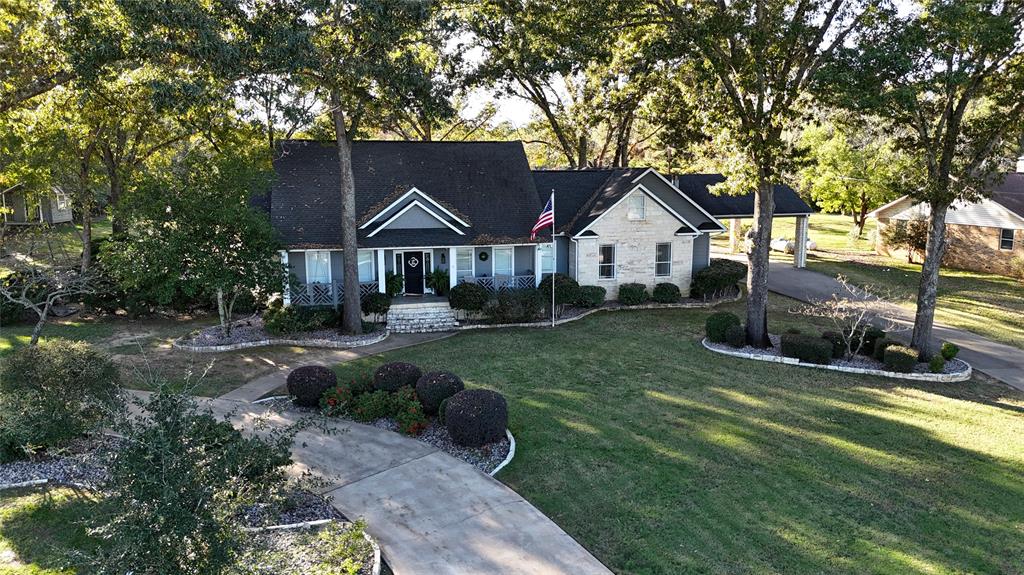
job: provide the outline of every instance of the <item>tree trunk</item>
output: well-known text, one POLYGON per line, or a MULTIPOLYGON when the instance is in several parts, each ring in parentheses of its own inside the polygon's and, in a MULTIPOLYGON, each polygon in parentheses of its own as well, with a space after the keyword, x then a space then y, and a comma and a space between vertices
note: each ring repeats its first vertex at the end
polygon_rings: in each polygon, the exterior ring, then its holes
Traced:
POLYGON ((219 317, 222 329, 227 333, 228 327, 228 322, 226 321, 225 306, 222 288, 218 287, 216 293, 216 298, 219 317))
POLYGON ((111 218, 112 234, 113 238, 122 238, 126 236, 126 228, 122 220, 118 216, 117 210, 123 189, 123 183, 120 175, 115 167, 108 167, 108 174, 110 189, 109 202, 111 218))
POLYGON ((945 237, 947 205, 932 207, 925 256, 922 265, 913 333, 910 346, 919 351, 921 359, 930 359, 936 352, 932 337, 939 274, 946 245, 945 237))
POLYGON ((581 134, 578 139, 576 169, 584 169, 587 165, 587 152, 588 144, 587 135, 581 134))
POLYGON ((753 245, 748 257, 748 275, 747 282, 748 294, 746 330, 748 343, 755 347, 765 348, 770 347, 767 318, 769 258, 769 252, 771 237, 772 220, 774 209, 773 188, 762 170, 760 185, 754 200, 754 216, 753 245))
POLYGON ((865 194, 862 193, 860 199, 860 204, 858 213, 854 215, 855 224, 857 231, 857 238, 859 238, 863 235, 868 211, 868 200, 865 194))
POLYGON ((342 211, 341 215, 342 231, 344 296, 342 315, 342 329, 345 333, 357 335, 362 333, 362 321, 358 272, 357 229, 356 223, 354 177, 352 169, 351 144, 345 122, 345 114, 342 109, 340 94, 335 90, 331 91, 332 115, 337 143, 342 202, 342 211))
POLYGON ((91 264, 92 254, 92 232, 91 228, 92 220, 91 206, 85 206, 82 215, 82 232, 81 237, 83 245, 81 267, 83 273, 87 271, 91 264))
POLYGON ((33 346, 37 345, 39 339, 42 331, 47 321, 50 305, 49 301, 44 305, 43 310, 39 315, 39 319, 33 329, 29 345, 33 346))

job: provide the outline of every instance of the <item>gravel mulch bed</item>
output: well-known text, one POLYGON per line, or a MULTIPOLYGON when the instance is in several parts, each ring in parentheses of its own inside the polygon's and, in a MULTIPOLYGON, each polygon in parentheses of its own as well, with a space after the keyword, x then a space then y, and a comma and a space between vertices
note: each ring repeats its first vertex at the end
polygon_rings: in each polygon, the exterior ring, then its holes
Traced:
MULTIPOLYGON (((320 539, 326 533, 339 536, 352 527, 351 523, 335 523, 325 526, 309 529, 281 530, 256 533, 252 534, 249 544, 232 573, 240 575, 303 575, 313 572, 342 572, 331 570, 324 570, 324 562, 329 560, 327 555, 331 548, 331 544, 320 539)), ((356 558, 361 564, 359 575, 370 575, 373 569, 374 551, 372 545, 363 538, 357 543, 356 558)), ((331 565, 336 568, 340 565, 331 565)))
MULTIPOLYGON (((411 438, 424 442, 468 463, 489 474, 501 464, 508 455, 511 445, 507 437, 497 442, 478 448, 465 447, 457 445, 453 442, 445 427, 433 418, 422 433, 411 438)), ((275 410, 282 411, 293 411, 301 413, 319 413, 319 409, 295 406, 288 398, 276 398, 262 404, 275 410)), ((400 433, 399 426, 396 421, 390 418, 383 418, 368 424, 378 428, 400 433)), ((354 420, 343 418, 350 421, 354 420)))
POLYGON ((244 514, 244 523, 250 527, 264 527, 272 525, 288 525, 298 523, 316 521, 325 519, 344 520, 345 516, 331 506, 326 498, 306 490, 295 488, 287 490, 283 493, 280 500, 258 504, 246 510, 244 514))
POLYGON ((107 477, 106 467, 112 455, 119 445, 121 440, 105 436, 95 436, 76 440, 67 448, 55 453, 48 453, 29 459, 0 464, 0 484, 9 484, 43 480, 53 483, 81 485, 92 488, 98 487, 107 477))
POLYGON ((219 326, 207 327, 178 341, 180 345, 196 347, 211 347, 279 339, 329 341, 336 343, 355 346, 380 337, 380 333, 376 332, 355 336, 341 334, 336 329, 327 329, 283 335, 275 335, 267 333, 264 329, 262 317, 253 317, 233 322, 230 335, 225 335, 224 330, 219 326))

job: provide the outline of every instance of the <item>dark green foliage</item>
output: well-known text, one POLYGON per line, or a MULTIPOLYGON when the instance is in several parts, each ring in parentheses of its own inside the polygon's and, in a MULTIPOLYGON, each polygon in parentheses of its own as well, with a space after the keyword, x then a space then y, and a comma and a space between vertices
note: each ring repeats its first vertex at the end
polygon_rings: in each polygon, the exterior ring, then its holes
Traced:
POLYGON ((109 478, 102 491, 110 503, 111 516, 96 517, 97 534, 107 542, 104 572, 152 575, 172 573, 190 575, 221 573, 231 563, 247 536, 241 529, 242 509, 269 498, 285 480, 284 469, 290 462, 289 449, 293 435, 290 430, 245 437, 228 423, 198 410, 190 396, 161 391, 139 406, 143 416, 123 419, 117 430, 128 439, 109 467, 109 478))
POLYGON ((797 328, 793 327, 791 327, 786 329, 786 333, 793 334, 800 334, 801 330, 797 328))
POLYGON ((869 356, 872 354, 876 344, 879 339, 885 338, 886 332, 883 330, 874 326, 867 326, 863 332, 863 343, 860 354, 869 356))
POLYGON ((404 279, 403 275, 388 271, 385 275, 385 287, 386 295, 391 298, 395 297, 401 292, 404 285, 404 279))
POLYGON ((835 359, 841 359, 845 356, 846 350, 846 344, 842 337, 839 333, 832 331, 827 331, 822 333, 822 339, 828 341, 832 347, 832 357, 835 359))
POLYGON ((445 296, 450 292, 450 276, 448 271, 437 269, 428 273, 427 272, 425 279, 426 287, 432 289, 436 295, 445 296))
POLYGON ((384 364, 377 368, 373 375, 373 384, 375 389, 390 392, 395 392, 405 386, 414 388, 417 382, 423 374, 422 370, 418 367, 412 364, 404 362, 392 362, 384 364))
POLYGON ((912 262, 915 254, 923 254, 926 248, 928 236, 928 224, 926 220, 913 220, 907 221, 895 220, 881 230, 881 237, 884 244, 888 247, 895 250, 905 250, 908 254, 908 262, 912 262))
POLYGON ((399 426, 400 431, 408 435, 416 436, 425 429, 429 423, 422 405, 413 389, 408 387, 404 387, 390 396, 390 411, 389 415, 395 419, 399 426))
POLYGON ((331 308, 318 306, 301 306, 294 305, 285 307, 272 307, 265 310, 262 316, 264 324, 264 330, 268 333, 274 335, 284 335, 300 333, 335 327, 338 323, 339 314, 331 308))
POLYGON ((494 391, 482 389, 475 389, 462 391, 449 398, 445 407, 445 425, 454 442, 459 445, 470 447, 478 447, 498 441, 505 437, 505 431, 508 421, 507 403, 502 395, 494 391))
POLYGON ((740 348, 746 346, 746 332, 742 325, 729 325, 726 330, 725 335, 725 343, 726 343, 733 347, 740 348))
POLYGON ((386 391, 378 390, 369 393, 365 393, 354 398, 351 403, 350 413, 355 420, 363 422, 371 422, 392 415, 392 403, 391 394, 386 391))
POLYGON ((900 342, 886 338, 880 338, 876 340, 874 349, 872 351, 871 356, 878 361, 884 361, 884 355, 887 348, 896 345, 900 345, 900 342))
POLYGON ((954 359, 959 353, 960 349, 957 345, 950 342, 943 342, 941 348, 940 353, 943 358, 948 361, 954 359))
POLYGON ((533 288, 510 290, 500 292, 495 299, 487 304, 484 309, 484 313, 491 322, 496 324, 519 323, 525 323, 537 320, 541 313, 545 300, 540 290, 533 288))
POLYGON ((708 316, 705 322, 705 330, 707 339, 714 343, 722 343, 726 342, 726 333, 729 327, 735 325, 737 326, 742 325, 740 319, 734 314, 730 312, 717 312, 708 316))
POLYGON ((833 354, 833 344, 818 337, 809 335, 793 334, 781 334, 781 348, 783 356, 796 358, 803 362, 819 364, 829 364, 833 354))
POLYGON ((450 290, 448 297, 450 306, 455 309, 474 312, 483 310, 491 296, 486 289, 477 284, 468 282, 458 284, 450 290))
POLYGON ((543 278, 539 285, 539 291, 545 299, 545 308, 550 307, 550 303, 552 290, 552 283, 554 280, 554 297, 556 309, 556 316, 560 316, 565 305, 575 304, 580 298, 580 286, 576 280, 564 274, 554 274, 553 276, 549 274, 543 278))
POLYGON ((0 369, 0 441, 7 456, 61 446, 85 433, 93 431, 110 421, 122 405, 119 371, 110 358, 84 342, 52 339, 42 341, 38 345, 18 348, 3 359, 0 369))
POLYGON ((649 300, 649 296, 645 284, 635 283, 624 283, 619 286, 618 293, 618 301, 624 305, 631 306, 643 304, 649 300))
POLYGON ((588 285, 580 287, 580 295, 576 302, 579 307, 588 308, 597 308, 604 304, 606 296, 606 288, 599 286, 588 285))
POLYGON ((364 315, 372 315, 377 319, 387 314, 391 305, 391 297, 384 293, 374 292, 363 297, 361 301, 361 310, 364 315))
MULTIPOLYGON (((8 326, 18 324, 23 322, 27 319, 29 310, 22 304, 10 301, 6 297, 0 296, 0 326, 8 326)), ((0 280, 0 283, 9 288, 13 286, 19 285, 23 282, 19 277, 20 272, 13 272, 0 280)))
POLYGON ((446 399, 465 389, 463 382, 458 376, 449 372, 429 372, 421 377, 417 382, 415 388, 416 394, 426 414, 431 415, 436 415, 442 402, 446 399))
POLYGON ((658 283, 652 291, 652 300, 659 303, 678 303, 681 298, 681 292, 678 286, 672 283, 658 283))
POLYGON ((741 262, 732 260, 715 258, 711 260, 710 265, 694 274, 691 284, 691 297, 697 298, 710 299, 734 293, 738 289, 737 285, 747 274, 747 266, 741 262))
POLYGON ((447 405, 450 398, 446 398, 442 400, 439 406, 437 416, 437 420, 440 425, 445 425, 446 421, 445 417, 447 405))
POLYGON ((918 352, 911 348, 899 345, 892 345, 885 350, 883 362, 888 369, 892 371, 907 373, 911 372, 918 361, 918 352))
POLYGON ((296 405, 307 407, 314 407, 320 405, 320 401, 325 392, 337 386, 337 375, 331 370, 323 366, 311 365, 297 368, 290 372, 286 381, 288 392, 296 405))
POLYGON ((942 373, 945 367, 946 359, 941 355, 933 356, 929 362, 929 369, 931 373, 942 373))

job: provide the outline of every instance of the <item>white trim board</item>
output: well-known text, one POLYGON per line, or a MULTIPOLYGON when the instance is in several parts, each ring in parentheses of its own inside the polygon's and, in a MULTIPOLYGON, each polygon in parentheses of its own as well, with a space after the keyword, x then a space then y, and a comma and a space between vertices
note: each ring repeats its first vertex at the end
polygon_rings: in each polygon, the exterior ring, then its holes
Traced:
POLYGON ((375 221, 382 217, 389 210, 406 199, 413 193, 417 194, 439 210, 447 215, 457 222, 465 227, 471 227, 470 225, 445 208, 440 204, 431 198, 425 193, 414 187, 384 208, 379 211, 374 217, 358 228, 363 229, 368 227, 375 221))
POLYGON ((391 223, 400 217, 414 207, 418 207, 425 211, 430 215, 459 235, 466 235, 463 231, 454 226, 425 205, 421 203, 418 199, 415 199, 407 205, 373 231, 368 234, 367 237, 372 237, 387 227, 391 223))

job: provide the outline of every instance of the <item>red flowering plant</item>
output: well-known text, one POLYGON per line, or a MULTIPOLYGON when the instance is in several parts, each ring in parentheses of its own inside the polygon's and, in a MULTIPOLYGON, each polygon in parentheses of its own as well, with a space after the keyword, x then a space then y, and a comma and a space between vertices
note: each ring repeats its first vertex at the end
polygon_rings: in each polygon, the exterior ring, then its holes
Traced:
POLYGON ((428 420, 422 405, 419 401, 413 389, 409 387, 403 387, 392 395, 392 413, 402 432, 413 436, 420 434, 427 426, 428 420))

